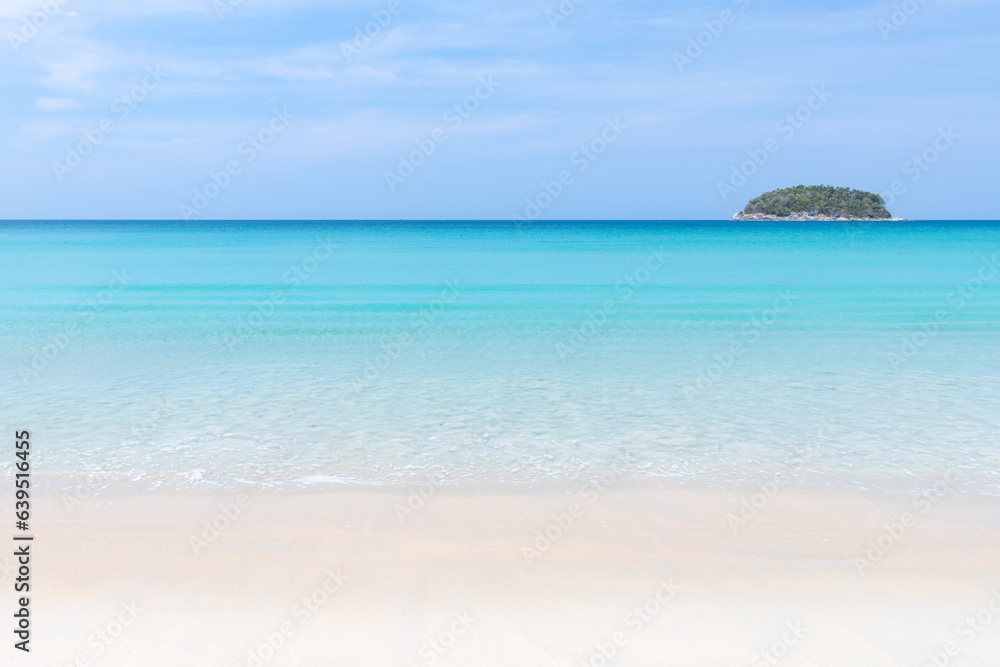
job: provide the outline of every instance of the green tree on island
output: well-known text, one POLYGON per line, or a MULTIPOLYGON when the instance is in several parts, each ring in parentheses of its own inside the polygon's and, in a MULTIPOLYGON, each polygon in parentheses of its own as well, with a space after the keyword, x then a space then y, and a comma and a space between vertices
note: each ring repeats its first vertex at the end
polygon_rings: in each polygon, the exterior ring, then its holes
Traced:
POLYGON ((742 212, 744 216, 757 215, 769 215, 781 217, 792 216, 818 216, 888 219, 892 217, 886 208, 884 199, 878 194, 846 188, 836 188, 829 186, 799 186, 776 190, 765 193, 749 201, 742 212))

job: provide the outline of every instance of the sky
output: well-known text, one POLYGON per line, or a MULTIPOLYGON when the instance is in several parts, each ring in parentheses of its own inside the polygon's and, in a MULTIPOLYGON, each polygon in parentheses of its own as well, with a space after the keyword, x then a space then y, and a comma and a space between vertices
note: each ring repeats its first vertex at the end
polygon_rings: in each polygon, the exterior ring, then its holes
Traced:
POLYGON ((1000 173, 1000 2, 989 0, 907 0, 903 2, 743 0, 656 2, 645 0, 513 0, 509 2, 384 0, 4 0, 0 6, 0 219, 432 219, 547 220, 570 219, 726 219, 762 192, 795 185, 828 184, 882 193, 894 216, 916 219, 1000 219, 996 181, 1000 173))

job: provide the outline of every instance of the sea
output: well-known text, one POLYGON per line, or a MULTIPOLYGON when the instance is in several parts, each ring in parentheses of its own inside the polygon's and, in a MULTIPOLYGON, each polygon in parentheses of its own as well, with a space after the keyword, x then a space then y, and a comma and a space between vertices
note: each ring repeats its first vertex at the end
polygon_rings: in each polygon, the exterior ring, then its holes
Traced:
MULTIPOLYGON (((469 221, 27 222, 0 222, 0 420, 8 436, 30 430, 34 484, 51 489, 270 489, 282 491, 417 484, 558 485, 613 474, 651 484, 723 487, 755 481, 910 491, 946 481, 983 493, 1000 493, 1000 222, 976 221, 734 223, 725 221, 571 221, 526 223, 469 221)), ((0 461, 0 475, 14 475, 13 442, 0 461)))

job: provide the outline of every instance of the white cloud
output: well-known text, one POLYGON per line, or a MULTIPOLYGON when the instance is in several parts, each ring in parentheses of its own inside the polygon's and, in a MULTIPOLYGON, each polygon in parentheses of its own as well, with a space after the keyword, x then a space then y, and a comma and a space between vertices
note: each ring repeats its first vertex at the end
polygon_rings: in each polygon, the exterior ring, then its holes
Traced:
POLYGON ((345 73, 350 77, 364 80, 371 80, 384 82, 386 83, 396 81, 396 76, 390 71, 366 65, 358 65, 360 66, 349 67, 345 69, 345 73))
POLYGON ((76 99, 60 97, 40 97, 35 104, 35 108, 46 111, 57 111, 62 110, 77 109, 82 107, 81 103, 76 99))
POLYGON ((613 20, 608 24, 614 27, 629 27, 639 25, 649 25, 676 28, 686 27, 689 23, 688 21, 678 18, 659 17, 661 18, 645 18, 629 20, 613 20))
POLYGON ((267 76, 289 80, 314 81, 334 78, 333 74, 330 70, 323 67, 312 67, 292 65, 278 60, 269 60, 261 69, 261 73, 267 76))
MULTIPOLYGON (((74 8, 90 16, 100 14, 111 16, 122 17, 169 13, 174 14, 194 13, 215 16, 212 0, 61 0, 64 9, 74 8)), ((233 2, 233 12, 225 14, 227 19, 241 12, 258 14, 266 11, 283 12, 295 7, 314 5, 328 5, 330 0, 244 0, 239 3, 233 2)), ((0 16, 8 15, 17 17, 38 9, 37 0, 0 0, 3 4, 13 6, 0 9, 0 16)), ((336 4, 347 4, 342 1, 336 4)))
POLYGON ((40 80, 42 84, 53 89, 63 91, 76 91, 89 92, 94 90, 97 85, 96 74, 103 70, 105 66, 101 58, 92 53, 83 53, 68 61, 56 63, 50 63, 45 65, 49 70, 49 75, 40 80))
POLYGON ((73 133, 73 128, 65 124, 43 121, 27 123, 21 127, 19 133, 22 138, 32 142, 44 141, 73 133))
POLYGON ((21 18, 22 16, 29 15, 40 9, 38 3, 34 0, 3 0, 0 4, 0 18, 21 18))

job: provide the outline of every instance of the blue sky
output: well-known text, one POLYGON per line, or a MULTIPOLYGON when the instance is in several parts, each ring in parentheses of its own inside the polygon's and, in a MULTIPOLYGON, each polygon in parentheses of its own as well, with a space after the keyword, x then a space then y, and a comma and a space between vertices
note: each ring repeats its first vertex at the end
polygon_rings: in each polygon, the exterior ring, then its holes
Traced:
POLYGON ((895 215, 913 218, 1000 219, 995 191, 1000 155, 1000 2, 982 0, 796 3, 758 0, 720 0, 708 3, 589 0, 422 2, 403 0, 5 0, 0 8, 2 218, 269 219, 533 219, 725 219, 762 191, 803 183, 840 185, 879 192, 897 190, 889 207, 895 215))

